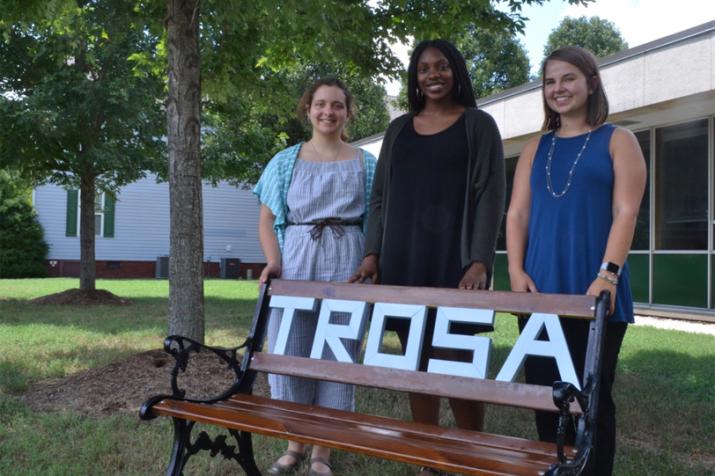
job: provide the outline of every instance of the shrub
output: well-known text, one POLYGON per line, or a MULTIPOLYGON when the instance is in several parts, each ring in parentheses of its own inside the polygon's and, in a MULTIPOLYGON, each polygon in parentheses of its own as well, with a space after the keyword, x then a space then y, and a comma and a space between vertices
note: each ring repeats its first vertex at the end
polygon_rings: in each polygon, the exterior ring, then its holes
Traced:
POLYGON ((12 174, 5 171, 0 170, 0 278, 18 278, 46 276, 47 272, 44 263, 48 251, 48 247, 43 238, 43 231, 35 212, 27 197, 27 193, 19 187, 12 174))

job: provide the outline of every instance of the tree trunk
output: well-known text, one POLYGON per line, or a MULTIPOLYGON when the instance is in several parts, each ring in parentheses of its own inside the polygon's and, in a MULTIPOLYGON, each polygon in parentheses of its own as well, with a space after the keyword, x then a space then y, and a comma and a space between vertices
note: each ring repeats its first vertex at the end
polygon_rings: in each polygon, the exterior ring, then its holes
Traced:
POLYGON ((168 67, 169 89, 167 107, 170 202, 169 312, 168 321, 170 335, 180 334, 203 343, 204 337, 204 314, 202 266, 203 258, 202 192, 200 150, 200 103, 201 97, 199 35, 199 0, 168 0, 167 28, 168 32, 168 67))
POLYGON ((93 173, 86 173, 81 176, 80 191, 80 289, 83 291, 94 291, 96 286, 95 238, 95 178, 93 173))

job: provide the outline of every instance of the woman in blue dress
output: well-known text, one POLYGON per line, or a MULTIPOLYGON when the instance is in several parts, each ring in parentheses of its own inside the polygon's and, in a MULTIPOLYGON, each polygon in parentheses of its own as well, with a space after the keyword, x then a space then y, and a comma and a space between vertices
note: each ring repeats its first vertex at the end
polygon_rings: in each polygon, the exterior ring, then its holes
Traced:
MULTIPOLYGON (((598 295, 603 290, 609 291, 612 298, 607 326, 594 450, 586 472, 611 475, 615 450, 615 407, 612 390, 618 355, 628 324, 633 321, 633 305, 626 262, 646 181, 646 165, 636 138, 629 130, 606 123, 608 104, 595 59, 590 53, 580 47, 566 47, 554 51, 544 61, 542 72, 542 92, 545 116, 543 128, 549 132, 529 142, 524 148, 518 162, 507 220, 507 245, 510 280, 512 291, 598 295)), ((581 378, 588 334, 588 322, 562 318, 562 324, 576 368, 581 378)), ((527 383, 549 385, 559 378, 553 359, 532 357, 527 360, 525 367, 527 383)), ((540 439, 551 442, 556 440, 557 415, 537 411, 536 422, 540 439)), ((573 434, 567 436, 573 444, 573 434)))

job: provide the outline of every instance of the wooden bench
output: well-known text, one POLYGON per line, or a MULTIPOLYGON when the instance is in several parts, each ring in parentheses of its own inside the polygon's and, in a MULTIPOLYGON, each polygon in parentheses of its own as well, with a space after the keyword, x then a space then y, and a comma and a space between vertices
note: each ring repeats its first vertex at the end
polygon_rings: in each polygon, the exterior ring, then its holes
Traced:
MULTIPOLYGON (((202 449, 237 461, 248 475, 261 475, 253 458, 251 434, 255 433, 458 473, 495 475, 578 474, 587 462, 591 447, 598 397, 598 381, 605 319, 609 296, 605 293, 599 297, 457 290, 274 280, 260 291, 250 334, 241 346, 233 349, 210 348, 179 336, 166 337, 165 348, 177 360, 172 375, 173 395, 151 397, 140 409, 140 418, 148 420, 161 415, 171 417, 174 423, 174 443, 167 474, 180 476, 188 458, 202 449), (516 314, 531 314, 534 321, 537 314, 551 315, 544 319, 558 322, 556 315, 592 320, 583 381, 576 385, 555 381, 553 388, 508 381, 432 373, 362 364, 304 358, 262 352, 271 297, 315 298, 322 305, 329 300, 343 300, 369 303, 365 315, 373 312, 371 325, 375 324, 378 305, 390 304, 492 310, 516 314), (499 405, 557 412, 564 423, 570 414, 579 414, 576 443, 571 447, 510 436, 434 426, 380 416, 362 414, 276 400, 251 394, 256 371, 304 377, 385 389, 475 400, 499 405), (207 348, 232 368, 236 378, 234 384, 221 395, 209 400, 187 399, 176 378, 188 367, 190 353, 207 348), (203 431, 192 441, 191 432, 196 422, 224 427, 236 441, 236 445, 228 445, 225 435, 212 439, 203 431)), ((382 333, 371 326, 367 348, 372 347, 372 363, 376 358, 374 339, 382 339, 382 333)), ((520 337, 512 352, 519 348, 520 337)))

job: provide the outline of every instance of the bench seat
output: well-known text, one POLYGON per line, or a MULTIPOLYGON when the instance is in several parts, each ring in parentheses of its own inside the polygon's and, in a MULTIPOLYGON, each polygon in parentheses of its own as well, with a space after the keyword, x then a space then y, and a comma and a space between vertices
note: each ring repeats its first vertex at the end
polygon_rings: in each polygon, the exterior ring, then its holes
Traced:
MULTIPOLYGON (((544 468, 558 462, 556 456, 556 445, 527 439, 428 425, 379 416, 362 414, 283 401, 247 394, 235 394, 227 400, 208 405, 167 399, 154 405, 153 410, 156 414, 215 425, 222 427, 323 446, 419 465, 424 465, 447 471, 473 475, 543 475, 544 468)), ((567 447, 567 454, 573 455, 573 448, 567 447)))

